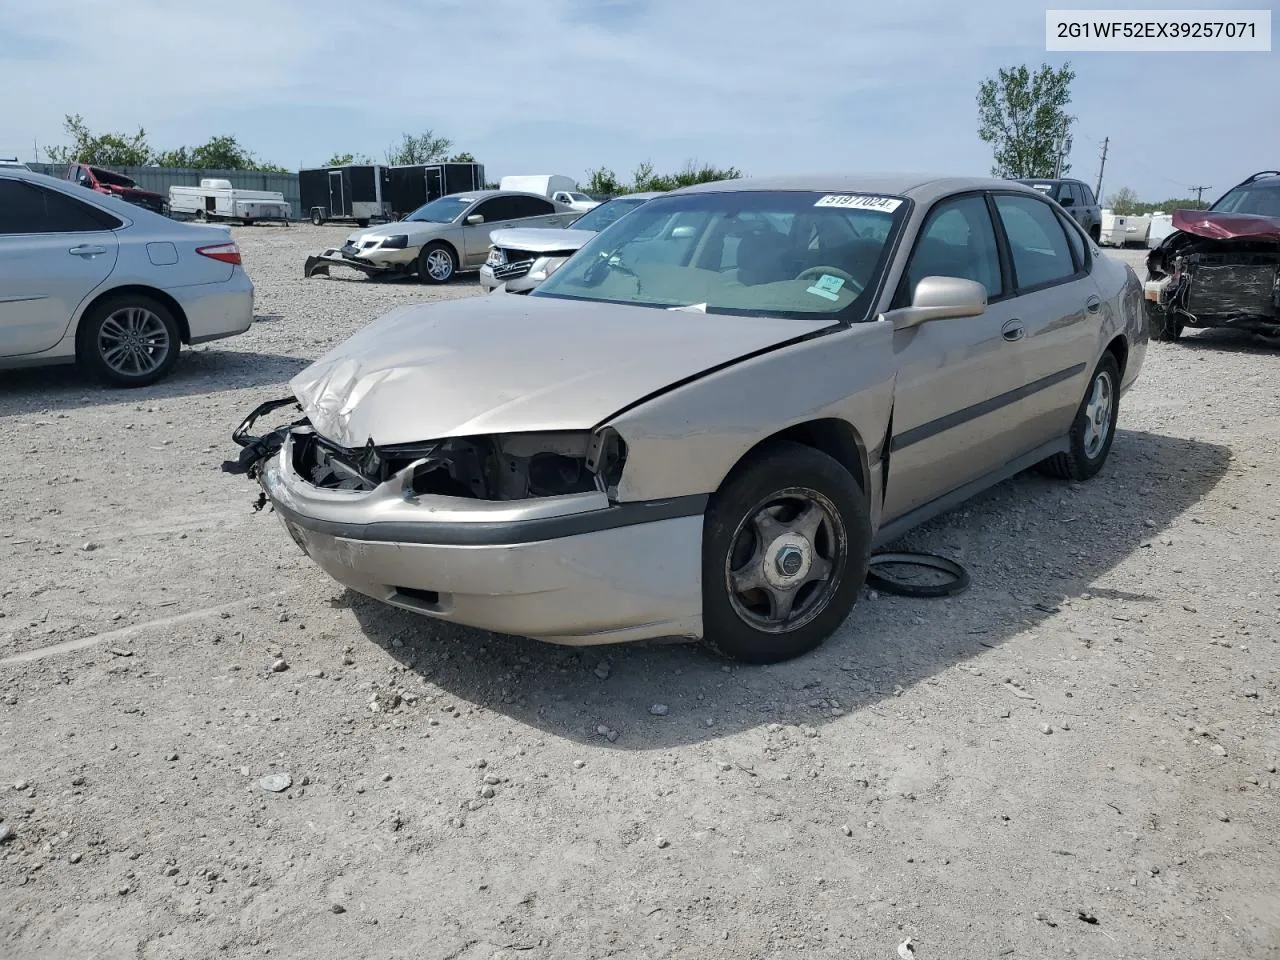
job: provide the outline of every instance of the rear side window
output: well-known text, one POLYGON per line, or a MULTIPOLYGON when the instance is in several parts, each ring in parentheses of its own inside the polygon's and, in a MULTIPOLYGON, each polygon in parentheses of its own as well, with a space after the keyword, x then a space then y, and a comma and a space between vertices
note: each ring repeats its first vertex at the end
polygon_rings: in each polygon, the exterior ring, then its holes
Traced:
POLYGON ((62 194, 36 185, 16 180, 0 179, 0 234, 32 234, 89 232, 114 229, 121 226, 121 221, 105 213, 62 194))
POLYGON ((922 230, 905 275, 906 287, 899 293, 902 305, 909 304, 918 281, 928 276, 944 276, 973 280, 983 284, 990 298, 998 297, 1004 292, 996 237, 985 198, 979 194, 942 201, 931 212, 922 230))
POLYGON ((483 216, 486 223, 490 223, 518 218, 516 211, 516 197, 495 197, 481 203, 473 213, 483 216))
POLYGON ((1084 184, 1082 183, 1077 185, 1082 195, 1084 204, 1088 206, 1092 206, 1096 203, 1092 189, 1084 184))
POLYGON ((995 202, 1009 243, 1018 289, 1026 289, 1068 280, 1077 272, 1065 232, 1052 207, 1032 197, 997 194, 995 202))
POLYGON ((1083 269, 1086 263, 1084 242, 1078 230, 1073 228, 1069 218, 1060 218, 1060 222, 1067 237, 1078 269, 1083 269))
POLYGON ((547 215, 555 213, 555 207, 550 201, 535 197, 513 197, 510 201, 514 210, 513 217, 520 218, 547 215))

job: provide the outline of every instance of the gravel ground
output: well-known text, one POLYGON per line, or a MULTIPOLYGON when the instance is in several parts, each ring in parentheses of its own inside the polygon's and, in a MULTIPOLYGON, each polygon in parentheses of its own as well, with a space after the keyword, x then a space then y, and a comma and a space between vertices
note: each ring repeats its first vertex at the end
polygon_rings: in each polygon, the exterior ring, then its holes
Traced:
POLYGON ((300 278, 304 255, 343 236, 342 229, 304 227, 237 230, 258 294, 258 321, 247 335, 189 352, 168 382, 137 393, 100 390, 69 369, 4 374, 0 382, 0 744, 0 956, 24 958, 401 957, 477 960, 499 957, 1233 958, 1280 957, 1280 740, 1276 717, 1280 590, 1275 479, 1280 458, 1277 351, 1216 331, 1150 349, 1141 381, 1125 399, 1110 464, 1094 482, 1072 486, 1025 474, 911 535, 910 543, 959 558, 973 573, 972 589, 949 601, 865 596, 839 634, 817 653, 775 668, 739 668, 683 644, 573 650, 440 625, 347 594, 301 555, 272 516, 252 512, 253 487, 217 471, 235 422, 312 358, 397 303, 474 294, 471 278, 443 287, 300 278))

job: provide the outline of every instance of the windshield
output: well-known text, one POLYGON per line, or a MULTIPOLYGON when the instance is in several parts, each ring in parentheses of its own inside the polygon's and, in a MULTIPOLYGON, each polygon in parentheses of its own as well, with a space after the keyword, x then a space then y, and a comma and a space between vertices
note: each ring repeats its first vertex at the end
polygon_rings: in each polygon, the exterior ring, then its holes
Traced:
POLYGON ((864 320, 909 203, 898 197, 794 191, 699 192, 651 199, 598 234, 530 295, 610 302, 660 308, 682 307, 713 313, 809 317, 838 314, 841 319, 864 320))
POLYGON ((458 195, 452 195, 439 198, 420 207, 408 215, 405 220, 409 221, 443 223, 451 222, 475 201, 475 197, 458 195))
POLYGON ((592 202, 590 197, 582 193, 574 192, 569 192, 569 196, 573 202, 592 202))
POLYGON ((634 208, 646 202, 645 198, 618 197, 605 202, 584 214, 571 224, 572 229, 598 232, 613 223, 634 208))
POLYGON ((1280 182, 1273 184, 1268 182, 1244 185, 1234 188, 1221 198, 1209 209, 1213 211, 1272 217, 1280 217, 1280 182))

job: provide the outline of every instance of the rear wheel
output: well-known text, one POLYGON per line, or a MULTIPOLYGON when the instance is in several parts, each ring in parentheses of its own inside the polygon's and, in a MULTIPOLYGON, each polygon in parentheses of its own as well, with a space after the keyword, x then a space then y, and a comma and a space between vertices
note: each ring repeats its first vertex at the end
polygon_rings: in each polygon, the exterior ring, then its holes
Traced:
POLYGON ((131 294, 106 300, 87 311, 77 330, 77 359, 84 368, 102 381, 116 386, 137 387, 152 384, 167 375, 177 360, 181 342, 178 326, 170 311, 160 302, 144 296, 131 294))
POLYGON ((368 218, 361 218, 356 220, 357 226, 362 229, 368 227, 370 222, 368 218))
POLYGON ((1063 479, 1082 481, 1092 478, 1103 467, 1113 441, 1118 414, 1120 377, 1119 366, 1113 354, 1106 352, 1096 367, 1068 436, 1069 450, 1046 459, 1041 465, 1045 472, 1063 479))
POLYGON ((814 449, 794 443, 776 443, 745 460, 715 496, 708 510, 703 540, 703 601, 705 642, 720 653, 745 662, 761 664, 785 661, 818 647, 840 624, 852 608, 866 575, 871 533, 864 497, 853 477, 836 460, 814 449))
POLYGON ((317 208, 311 211, 311 222, 317 226, 323 225, 325 221, 322 211, 317 208))
POLYGON ((457 268, 457 262, 451 249, 445 243, 435 242, 424 247, 417 258, 417 269, 419 281, 426 284, 444 284, 452 280, 457 268))

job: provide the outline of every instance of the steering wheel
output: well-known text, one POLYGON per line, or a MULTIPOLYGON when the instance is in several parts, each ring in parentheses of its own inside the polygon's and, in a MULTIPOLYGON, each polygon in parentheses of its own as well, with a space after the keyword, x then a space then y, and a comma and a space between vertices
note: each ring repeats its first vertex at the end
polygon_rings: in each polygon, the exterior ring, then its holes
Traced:
POLYGON ((828 265, 820 265, 805 269, 798 275, 797 280, 816 279, 824 275, 836 276, 844 281, 856 296, 862 292, 864 285, 859 283, 851 274, 840 268, 828 265))

